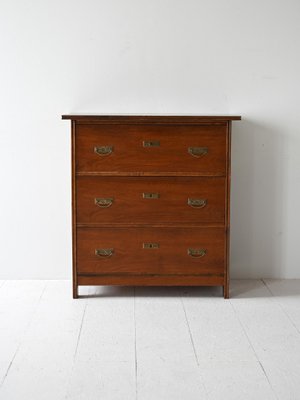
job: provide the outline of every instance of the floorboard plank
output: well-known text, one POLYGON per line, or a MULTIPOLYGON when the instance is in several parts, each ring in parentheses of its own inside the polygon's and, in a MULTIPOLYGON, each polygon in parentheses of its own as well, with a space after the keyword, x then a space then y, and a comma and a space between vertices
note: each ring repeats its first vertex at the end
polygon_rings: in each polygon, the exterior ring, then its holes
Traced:
POLYGON ((133 288, 127 287, 99 287, 96 293, 99 297, 93 297, 88 299, 85 315, 72 371, 68 386, 66 399, 79 400, 87 399, 92 400, 104 399, 109 400, 134 400, 136 391, 135 373, 134 304, 133 288))
POLYGON ((213 288, 185 288, 182 294, 183 303, 185 307, 199 363, 199 367, 209 399, 215 400, 224 399, 236 400, 276 399, 243 330, 229 301, 222 298, 219 289, 213 288))
POLYGON ((73 363, 73 359, 86 300, 74 301, 71 296, 71 285, 69 281, 48 281, 47 286, 32 320, 27 330, 17 353, 0 391, 0 399, 11 400, 22 400, 26 399, 37 400, 61 400, 65 398, 66 387, 73 363))
POLYGON ((178 288, 139 288, 136 291, 135 305, 136 313, 137 374, 137 399, 148 400, 167 399, 178 400, 187 399, 192 400, 207 399, 207 397, 198 365, 198 361, 195 355, 190 334, 181 301, 178 288))
POLYGON ((220 288, 133 287, 81 287, 81 299, 72 300, 71 281, 6 281, 0 291, 0 400, 99 400, 155 400, 159 399, 220 400, 285 399, 298 400, 300 389, 299 377, 300 365, 300 280, 287 281, 270 279, 253 281, 241 280, 231 282, 231 297, 228 301, 222 298, 220 288))
POLYGON ((2 285, 0 292, 0 392, 10 368, 32 320, 46 285, 45 281, 23 281, 25 280, 15 281, 11 280, 2 285))
POLYGON ((300 335, 300 279, 279 280, 269 279, 264 279, 263 281, 266 285, 268 289, 274 297, 274 300, 279 304, 299 333, 300 335))
POLYGON ((251 343, 251 345, 267 377, 274 392, 278 399, 299 399, 300 385, 299 375, 300 367, 300 337, 299 333, 288 317, 271 294, 265 284, 261 281, 244 281, 235 281, 236 292, 238 294, 233 298, 230 301, 251 343))

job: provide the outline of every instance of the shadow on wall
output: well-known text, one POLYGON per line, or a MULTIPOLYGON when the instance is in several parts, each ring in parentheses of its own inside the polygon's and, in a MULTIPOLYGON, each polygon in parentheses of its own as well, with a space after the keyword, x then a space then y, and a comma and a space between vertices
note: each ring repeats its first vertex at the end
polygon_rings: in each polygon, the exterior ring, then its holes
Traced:
POLYGON ((231 224, 231 278, 281 278, 284 273, 283 254, 284 250, 282 240, 283 213, 285 201, 284 172, 283 158, 284 146, 283 136, 276 127, 261 124, 253 120, 244 119, 239 123, 233 123, 232 144, 231 224))

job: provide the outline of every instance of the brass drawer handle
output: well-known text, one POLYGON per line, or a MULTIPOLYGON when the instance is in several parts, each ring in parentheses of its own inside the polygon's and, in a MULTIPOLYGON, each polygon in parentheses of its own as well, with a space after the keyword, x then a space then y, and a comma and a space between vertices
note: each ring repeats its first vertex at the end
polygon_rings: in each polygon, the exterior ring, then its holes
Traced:
POLYGON ((95 255, 100 257, 103 258, 107 258, 111 257, 114 253, 114 249, 112 248, 104 248, 100 249, 95 249, 95 255))
POLYGON ((95 205, 99 206, 101 208, 106 208, 110 207, 113 203, 114 199, 112 198, 95 198, 95 205))
POLYGON ((143 141, 143 147, 159 147, 160 145, 160 141, 143 141))
POLYGON ((113 151, 113 146, 95 146, 94 148, 94 152, 100 156, 105 156, 110 155, 113 151))
POLYGON ((205 199, 194 199, 188 198, 188 205, 194 208, 204 208, 207 204, 207 200, 205 199))
POLYGON ((146 199, 158 199, 160 196, 160 194, 158 193, 143 193, 143 198, 146 199))
POLYGON ((151 242, 153 243, 143 243, 143 248, 146 249, 158 249, 159 247, 159 243, 155 243, 151 242))
POLYGON ((200 258, 206 255, 207 251, 206 249, 197 249, 189 248, 188 251, 188 255, 195 258, 200 258))
POLYGON ((188 149, 188 153, 195 157, 199 158, 207 154, 208 152, 208 148, 206 147, 189 147, 188 149))

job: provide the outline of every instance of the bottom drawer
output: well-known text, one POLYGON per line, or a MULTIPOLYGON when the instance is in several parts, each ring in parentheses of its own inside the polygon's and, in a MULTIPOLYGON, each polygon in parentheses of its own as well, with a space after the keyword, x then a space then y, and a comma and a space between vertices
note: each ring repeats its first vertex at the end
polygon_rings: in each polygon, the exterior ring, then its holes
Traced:
POLYGON ((223 276, 225 263, 225 228, 77 228, 77 275, 104 275, 111 274, 126 275, 130 274, 155 275, 184 275, 223 276))

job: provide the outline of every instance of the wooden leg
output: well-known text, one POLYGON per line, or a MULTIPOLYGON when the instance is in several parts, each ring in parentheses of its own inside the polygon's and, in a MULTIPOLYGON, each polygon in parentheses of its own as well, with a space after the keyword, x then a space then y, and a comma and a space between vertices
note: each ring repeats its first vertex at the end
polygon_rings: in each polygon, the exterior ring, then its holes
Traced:
POLYGON ((229 283, 226 283, 223 287, 223 293, 224 299, 229 299, 229 283))
POLYGON ((73 284, 73 299, 77 299, 79 297, 78 294, 78 286, 75 284, 73 284))

